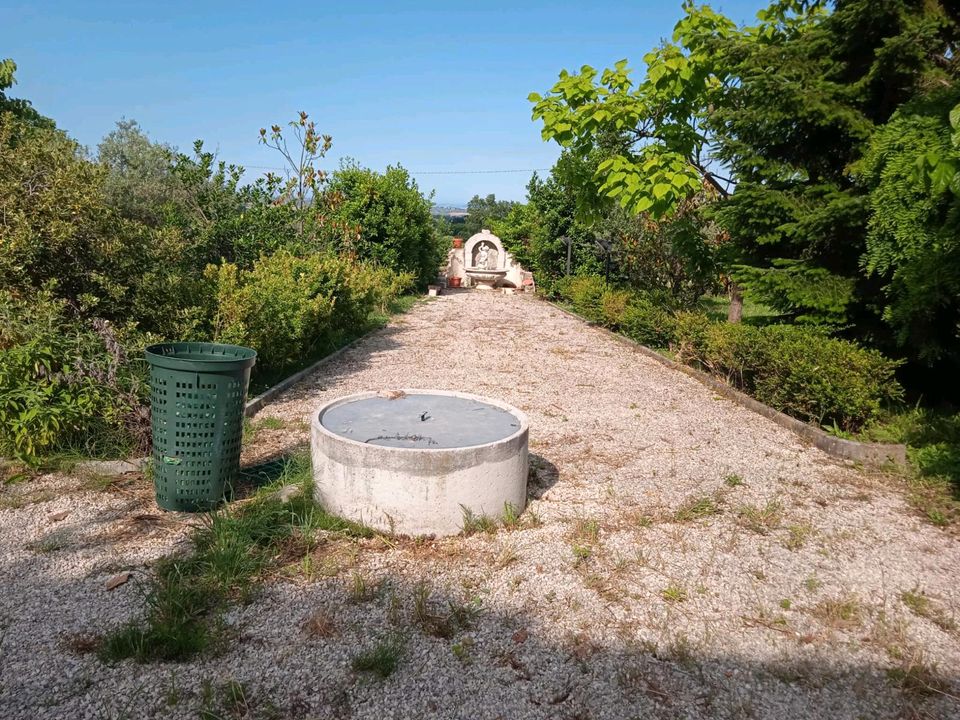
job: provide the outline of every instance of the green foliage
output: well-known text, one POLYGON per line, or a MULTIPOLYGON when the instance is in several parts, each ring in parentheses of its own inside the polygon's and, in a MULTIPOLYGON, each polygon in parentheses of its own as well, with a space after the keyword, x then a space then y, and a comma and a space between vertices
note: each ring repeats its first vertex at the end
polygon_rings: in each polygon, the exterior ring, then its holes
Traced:
POLYGON ((899 363, 883 356, 880 352, 827 336, 823 330, 801 326, 781 325, 754 326, 711 322, 704 313, 672 310, 654 297, 609 286, 595 276, 565 278, 557 284, 557 292, 579 314, 648 346, 671 349, 679 361, 699 367, 765 403, 802 420, 850 431, 860 428, 900 400, 903 391, 893 375, 899 363))
POLYGON ((507 217, 518 204, 511 201, 498 201, 493 193, 483 198, 476 194, 468 203, 467 208, 468 214, 465 219, 463 229, 464 237, 468 238, 484 229, 492 229, 494 223, 507 217))
POLYGON ((140 407, 140 398, 144 392, 143 379, 126 361, 127 349, 112 327, 102 320, 84 321, 62 300, 55 299, 48 291, 21 298, 5 290, 0 292, 0 453, 33 463, 40 455, 71 447, 81 448, 92 454, 118 454, 143 445, 147 420, 140 407))
POLYGON ((625 309, 619 324, 619 328, 622 333, 639 343, 654 348, 664 348, 668 347, 675 334, 677 316, 662 305, 647 296, 634 293, 625 309))
POLYGON ((615 277, 634 289, 668 296, 671 303, 690 308, 705 293, 718 288, 717 254, 722 239, 715 224, 706 219, 699 209, 705 198, 700 196, 682 204, 672 217, 656 220, 647 215, 635 216, 617 208, 609 212, 597 226, 600 233, 611 239, 615 277))
POLYGON ((183 206, 186 201, 184 190, 172 168, 172 161, 176 153, 171 146, 152 142, 135 120, 122 120, 117 122, 116 129, 103 138, 98 147, 97 160, 108 169, 103 186, 106 202, 124 216, 152 226, 160 225, 168 211, 165 207, 170 204, 183 206))
POLYGON ((405 649, 405 643, 402 637, 398 635, 392 635, 380 640, 374 645, 357 654, 353 659, 351 665, 355 671, 372 673, 384 680, 395 672, 398 667, 405 649))
POLYGON ((694 328, 687 334, 687 328, 678 323, 676 343, 679 359, 702 367, 763 402, 792 416, 821 425, 835 425, 844 430, 855 430, 881 415, 881 411, 901 399, 902 391, 894 376, 898 363, 887 358, 877 351, 860 347, 848 341, 831 338, 816 329, 784 325, 757 327, 746 325, 713 324, 694 328))
POLYGON ((569 302, 576 312, 592 322, 602 322, 602 298, 609 288, 603 279, 595 275, 567 276, 556 283, 556 293, 560 298, 569 302))
POLYGON ((932 523, 943 526, 960 523, 960 415, 955 408, 943 407, 935 409, 916 407, 897 410, 867 425, 856 439, 871 442, 906 443, 910 469, 907 474, 910 490, 910 499, 932 523))
POLYGON ((714 202, 707 214, 730 240, 717 246, 715 260, 749 295, 800 322, 832 326, 884 348, 892 335, 902 350, 928 362, 957 358, 956 199, 950 189, 960 190, 960 108, 956 107, 960 78, 955 56, 960 33, 956 11, 943 2, 849 0, 841 3, 775 2, 758 13, 756 23, 741 28, 708 7, 686 2, 672 38, 643 57, 645 73, 635 80, 625 60, 601 73, 586 65, 577 73, 564 72, 547 95, 531 94, 534 119, 542 122, 544 139, 553 139, 576 157, 594 162, 595 173, 579 182, 593 201, 577 205, 585 217, 602 217, 612 201, 629 212, 658 218, 676 213, 689 198, 701 193, 714 202))
POLYGON ((301 212, 306 210, 309 204, 316 200, 326 179, 326 172, 316 169, 316 163, 323 158, 332 146, 332 137, 318 132, 314 123, 305 111, 300 111, 296 119, 288 123, 289 131, 286 136, 280 125, 272 125, 269 133, 264 127, 259 130, 259 143, 278 151, 286 163, 289 172, 286 181, 271 173, 267 175, 267 184, 279 190, 279 199, 283 202, 291 203, 301 212))
POLYGON ((213 334, 217 341, 254 347, 258 352, 258 369, 262 372, 285 368, 330 348, 343 333, 355 334, 355 327, 365 325, 371 312, 384 309, 388 303, 410 287, 411 275, 397 274, 329 253, 314 253, 300 257, 286 250, 279 250, 272 255, 264 256, 248 271, 230 263, 208 267, 205 276, 215 287, 216 307, 213 334))
POLYGON ((883 318, 893 328, 897 344, 929 365, 946 358, 960 361, 960 193, 951 192, 950 180, 938 180, 934 174, 927 183, 917 182, 916 157, 948 157, 955 152, 953 142, 960 142, 960 127, 952 142, 947 121, 947 106, 942 102, 923 109, 925 113, 900 113, 874 135, 869 150, 859 165, 863 183, 872 189, 870 200, 871 215, 862 263, 865 272, 883 281, 883 318))
MULTIPOLYGON (((368 329, 413 282, 407 264, 420 279, 435 274, 439 256, 427 203, 403 170, 393 169, 370 184, 320 193, 324 176, 311 165, 330 146, 302 113, 292 129, 303 154, 295 157, 298 176, 293 185, 271 176, 243 185, 243 168, 221 161, 197 140, 190 155, 151 141, 134 121, 124 121, 100 144, 98 162, 92 162, 74 140, 0 93, 0 278, 0 312, 10 319, 0 333, 0 452, 36 463, 44 454, 68 449, 110 455, 146 449, 148 424, 141 352, 148 339, 207 340, 212 336, 257 347, 261 360, 254 372, 258 379, 301 364, 368 329), (386 252, 379 265, 336 256, 335 249, 356 251, 342 240, 359 235, 386 252), (331 216, 339 208, 365 208, 364 229, 331 216)), ((13 63, 0 63, 0 92, 12 84, 13 63)), ((286 152, 284 135, 277 128, 264 142, 286 152)))
POLYGON ((106 203, 100 190, 105 171, 83 159, 79 147, 63 133, 54 129, 30 127, 16 121, 8 114, 0 117, 0 214, 5 220, 0 226, 0 273, 7 287, 25 287, 37 289, 53 284, 59 295, 85 307, 98 307, 99 311, 111 316, 125 306, 128 286, 125 281, 132 273, 130 254, 137 254, 138 237, 124 225, 106 203))
POLYGON ((445 248, 436 232, 430 210, 432 201, 421 194, 414 179, 401 166, 389 167, 383 175, 347 160, 332 176, 327 188, 327 197, 338 199, 331 203, 330 217, 343 224, 356 226, 355 234, 340 241, 340 250, 357 255, 359 259, 375 262, 396 272, 412 274, 420 287, 435 280, 445 248))
POLYGON ((18 121, 24 125, 51 129, 56 126, 53 121, 37 112, 29 101, 22 99, 17 99, 9 97, 6 92, 10 88, 16 83, 15 75, 17 68, 16 64, 11 58, 0 59, 0 116, 9 113, 18 121))
POLYGON ((843 325, 847 317, 846 310, 852 299, 854 286, 853 279, 836 275, 823 268, 810 266, 799 260, 780 258, 772 260, 769 267, 763 268, 740 265, 734 266, 732 275, 740 286, 754 296, 761 298, 774 309, 800 323, 839 327, 843 325))

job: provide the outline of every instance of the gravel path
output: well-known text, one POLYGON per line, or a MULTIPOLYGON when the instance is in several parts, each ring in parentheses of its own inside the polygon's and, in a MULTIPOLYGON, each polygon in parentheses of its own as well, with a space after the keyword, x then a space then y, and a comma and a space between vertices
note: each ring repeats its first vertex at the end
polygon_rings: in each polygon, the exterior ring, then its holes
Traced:
POLYGON ((283 421, 282 429, 260 429, 246 456, 251 463, 307 442, 306 417, 322 400, 358 391, 413 387, 461 390, 500 398, 524 410, 531 420, 531 501, 520 528, 428 542, 365 540, 331 543, 311 577, 270 580, 255 601, 229 613, 240 639, 223 655, 188 664, 105 666, 86 650, 90 639, 137 613, 150 562, 174 549, 189 529, 183 516, 158 514, 143 480, 135 477, 105 490, 81 479, 53 475, 0 493, 0 718, 195 718, 204 707, 216 717, 289 718, 931 718, 960 717, 959 542, 915 516, 894 482, 835 462, 788 432, 534 298, 465 292, 425 302, 357 345, 260 412, 283 421), (398 671, 383 681, 351 671, 353 655, 388 635, 406 638, 398 671), (416 618, 417 597, 437 614, 451 605, 475 611, 473 625, 430 634, 416 618), (243 684, 243 703, 224 701, 222 688, 229 680, 243 684), (106 580, 129 569, 132 581, 108 592, 106 580), (366 599, 354 597, 357 577, 371 590, 366 599))

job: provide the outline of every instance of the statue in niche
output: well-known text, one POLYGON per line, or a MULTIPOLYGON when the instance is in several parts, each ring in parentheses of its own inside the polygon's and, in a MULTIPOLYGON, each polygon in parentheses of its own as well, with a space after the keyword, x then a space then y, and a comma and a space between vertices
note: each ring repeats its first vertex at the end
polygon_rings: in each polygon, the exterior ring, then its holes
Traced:
POLYGON ((487 269, 487 265, 489 257, 489 250, 486 244, 479 244, 478 251, 475 259, 474 266, 483 269, 487 269))
POLYGON ((497 250, 488 243, 480 243, 478 247, 475 257, 474 267, 486 270, 495 269, 498 258, 497 250))

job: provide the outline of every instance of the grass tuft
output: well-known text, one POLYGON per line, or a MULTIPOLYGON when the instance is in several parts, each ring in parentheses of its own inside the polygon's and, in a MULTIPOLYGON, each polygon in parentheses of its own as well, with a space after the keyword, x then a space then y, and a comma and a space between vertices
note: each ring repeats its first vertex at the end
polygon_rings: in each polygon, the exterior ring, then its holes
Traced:
POLYGON ((837 629, 849 629, 862 625, 863 608, 859 601, 850 595, 837 598, 829 598, 822 601, 812 609, 812 615, 828 626, 837 629))
POLYGON ((688 522, 719 514, 721 510, 717 500, 711 496, 693 496, 684 501, 678 509, 674 512, 673 519, 677 522, 688 522))
POLYGON ((372 673, 384 679, 393 674, 399 666, 405 649, 405 641, 400 635, 391 635, 380 640, 374 645, 356 655, 352 661, 352 668, 358 672, 372 673))
POLYGON ((765 535, 781 526, 783 505, 778 500, 770 500, 763 506, 743 505, 737 511, 738 522, 744 527, 758 534, 765 535))
POLYGON ((725 477, 723 482, 727 486, 732 488, 740 486, 744 484, 744 480, 740 476, 736 474, 730 474, 725 477))
POLYGON ((915 589, 901 593, 901 601, 917 616, 928 620, 946 632, 954 632, 957 628, 957 623, 945 612, 943 608, 936 604, 919 589, 915 589))
POLYGON ((669 602, 685 602, 688 598, 688 591, 677 583, 672 583, 661 591, 661 595, 663 599, 669 602))
POLYGON ((211 513, 193 533, 189 552, 161 560, 156 566, 154 578, 145 593, 143 616, 120 627, 103 638, 99 652, 101 659, 108 662, 131 658, 140 662, 186 660, 215 647, 225 636, 221 614, 231 603, 248 601, 257 590, 260 577, 269 569, 294 552, 305 554, 313 551, 319 532, 355 537, 372 537, 370 529, 327 513, 313 502, 311 489, 312 477, 309 455, 303 454, 287 459, 278 477, 257 492, 252 498, 211 513), (285 503, 278 497, 276 490, 286 485, 300 485, 303 491, 285 503))

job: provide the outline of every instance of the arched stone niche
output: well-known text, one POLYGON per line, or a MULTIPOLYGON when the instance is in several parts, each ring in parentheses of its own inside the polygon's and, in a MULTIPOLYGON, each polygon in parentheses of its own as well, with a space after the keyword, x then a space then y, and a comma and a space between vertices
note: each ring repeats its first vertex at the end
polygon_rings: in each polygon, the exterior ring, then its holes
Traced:
POLYGON ((480 233, 476 233, 467 240, 464 247, 464 255, 465 263, 468 268, 478 268, 494 270, 508 269, 506 253, 501 240, 487 229, 483 229, 480 233))

